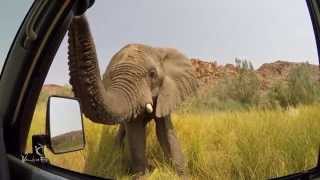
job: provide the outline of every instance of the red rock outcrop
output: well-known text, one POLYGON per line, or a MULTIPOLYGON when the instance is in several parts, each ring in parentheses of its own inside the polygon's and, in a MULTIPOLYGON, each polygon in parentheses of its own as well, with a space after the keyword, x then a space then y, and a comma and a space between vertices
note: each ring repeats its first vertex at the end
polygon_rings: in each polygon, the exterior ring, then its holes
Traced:
MULTIPOLYGON (((211 62, 205 61, 198 59, 192 58, 191 62, 195 70, 196 76, 199 79, 200 89, 204 89, 205 91, 209 89, 219 81, 227 76, 233 76, 237 74, 238 70, 236 66, 232 64, 220 65, 215 61, 211 62)), ((262 89, 267 89, 271 86, 273 82, 281 80, 286 81, 289 71, 293 68, 297 66, 302 63, 297 63, 278 60, 272 63, 266 63, 262 65, 255 71, 262 83, 262 89)), ((63 86, 52 84, 48 84, 43 86, 42 91, 50 95, 66 95, 67 92, 68 96, 71 92, 71 88, 67 88, 63 86)), ((314 74, 314 78, 318 80, 320 79, 319 67, 316 65, 308 64, 311 68, 312 74, 314 74)))
MULTIPOLYGON (((199 80, 201 87, 207 88, 212 86, 219 80, 227 76, 233 76, 237 74, 238 70, 236 66, 232 64, 218 65, 216 61, 212 62, 208 62, 197 59, 191 59, 191 60, 196 72, 196 75, 199 80)), ((261 81, 262 89, 268 89, 272 84, 274 82, 283 80, 286 81, 290 70, 296 67, 302 63, 283 61, 278 60, 272 63, 266 63, 262 65, 255 71, 261 81)), ((308 65, 311 69, 311 73, 314 74, 314 78, 318 80, 320 79, 319 72, 319 68, 317 65, 309 64, 308 65)))

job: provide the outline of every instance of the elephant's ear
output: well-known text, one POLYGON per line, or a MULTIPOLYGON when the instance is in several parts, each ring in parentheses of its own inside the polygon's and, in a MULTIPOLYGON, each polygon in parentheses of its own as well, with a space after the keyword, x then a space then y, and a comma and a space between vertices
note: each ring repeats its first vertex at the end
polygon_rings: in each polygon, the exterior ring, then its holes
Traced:
POLYGON ((167 49, 166 53, 161 62, 163 69, 164 75, 161 87, 160 88, 158 97, 157 101, 156 114, 157 117, 163 117, 167 115, 173 111, 176 107, 178 105, 186 99, 187 97, 195 95, 198 87, 198 83, 196 78, 195 73, 190 60, 176 50, 172 49, 167 49))

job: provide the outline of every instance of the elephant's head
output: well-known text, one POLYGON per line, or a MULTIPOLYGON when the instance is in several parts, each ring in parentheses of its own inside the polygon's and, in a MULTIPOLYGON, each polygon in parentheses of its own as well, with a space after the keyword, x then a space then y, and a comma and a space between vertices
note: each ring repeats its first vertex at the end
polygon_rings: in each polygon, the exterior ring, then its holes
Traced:
POLYGON ((180 103, 187 97, 195 93, 198 85, 193 70, 191 63, 185 56, 174 49, 164 48, 156 48, 139 44, 134 44, 128 45, 123 48, 113 56, 103 76, 103 80, 101 80, 95 47, 85 16, 74 18, 69 30, 69 56, 70 82, 73 87, 75 96, 79 98, 84 114, 92 120, 96 122, 107 124, 115 124, 125 120, 130 120, 144 113, 151 113, 158 117, 162 117, 167 115, 180 103))

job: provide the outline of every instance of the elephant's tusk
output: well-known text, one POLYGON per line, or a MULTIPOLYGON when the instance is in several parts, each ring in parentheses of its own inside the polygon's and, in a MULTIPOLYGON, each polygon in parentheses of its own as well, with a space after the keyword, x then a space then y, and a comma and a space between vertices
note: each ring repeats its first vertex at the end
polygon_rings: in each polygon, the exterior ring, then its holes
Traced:
POLYGON ((146 104, 146 111, 151 114, 153 111, 152 105, 150 104, 146 104))

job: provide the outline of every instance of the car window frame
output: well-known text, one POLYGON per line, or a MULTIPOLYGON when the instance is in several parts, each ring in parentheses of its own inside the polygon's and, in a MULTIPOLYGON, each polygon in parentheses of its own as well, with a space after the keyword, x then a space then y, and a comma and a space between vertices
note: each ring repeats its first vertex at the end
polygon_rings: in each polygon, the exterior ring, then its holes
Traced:
MULTIPOLYGON (((84 13, 94 2, 94 0, 80 0, 76 1, 70 0, 61 1, 39 0, 34 2, 22 22, 11 46, 5 62, 6 64, 1 71, 0 92, 0 97, 5 97, 0 104, 0 154, 6 153, 17 159, 23 167, 27 165, 20 160, 20 153, 24 151, 28 133, 33 114, 35 109, 35 105, 44 81, 56 53, 69 26, 74 15, 84 13), (21 55, 17 49, 21 48, 25 33, 27 20, 31 16, 32 10, 36 3, 40 3, 45 1, 49 4, 47 10, 43 11, 44 15, 48 15, 48 18, 54 18, 47 21, 52 25, 51 30, 47 30, 45 24, 40 27, 38 37, 27 51, 25 55, 21 55), (25 93, 21 91, 21 86, 26 86, 25 93), (18 114, 15 119, 12 115, 15 111, 18 114), (16 106, 20 98, 21 106, 16 106), (29 65, 27 66, 21 66, 22 63, 29 65), (21 65, 16 68, 14 66, 18 64, 21 65), (41 35, 41 27, 43 28, 41 35), (33 68, 30 64, 34 64, 33 68), (29 72, 29 77, 26 76, 29 72)), ((60 168, 54 174, 58 174, 62 177, 72 177, 72 179, 89 179, 87 174, 76 173, 66 169, 60 168)), ((8 172, 15 173, 8 170, 8 163, 7 156, 3 155, 0 159, 1 168, 0 169, 0 175, 1 179, 8 179, 8 172)), ((49 172, 48 167, 55 167, 49 164, 44 169, 49 172)), ((22 172, 19 170, 21 174, 29 174, 33 172, 22 172)), ((23 178, 33 178, 23 176, 19 175, 23 178)), ((40 18, 47 17, 42 14, 40 18)), ((46 23, 45 19, 43 22, 46 23)))
MULTIPOLYGON (((319 56, 319 52, 320 46, 319 39, 319 35, 320 33, 319 28, 316 28, 314 27, 314 31, 316 38, 318 52, 318 56, 319 56)), ((319 27, 319 25, 320 19, 318 18, 313 17, 313 15, 311 15, 311 19, 313 19, 312 21, 314 26, 315 26, 319 27)), ((1 71, 1 75, 0 80, 2 80, 2 74, 6 66, 5 64, 7 64, 7 60, 6 60, 4 65, 1 71)), ((311 7, 310 5, 309 9, 310 15, 312 10, 313 9, 316 7, 311 7)), ((308 4, 309 3, 313 2, 317 2, 319 1, 306 0, 308 4)), ((32 97, 25 97, 24 100, 32 99, 32 97)), ((4 120, 4 119, 0 117, 0 122, 4 120)), ((13 44, 12 44, 9 51, 11 51, 11 50, 13 46, 13 44)), ((29 90, 33 90, 32 89, 32 85, 30 85, 31 87, 31 88, 27 89, 29 90)), ((22 24, 19 29, 19 31, 21 30, 22 24)), ((14 41, 16 40, 17 36, 16 36, 14 40, 14 41)), ((319 160, 318 162, 318 169, 319 167, 319 160)), ((317 7, 318 9, 319 11, 319 6, 317 7)), ((1 89, 0 91, 1 93, 1 89)))

